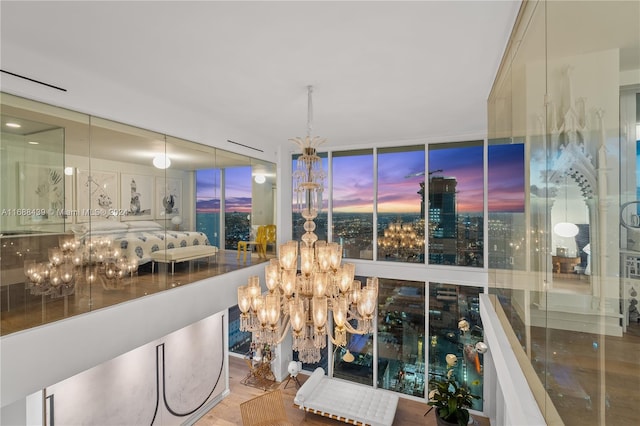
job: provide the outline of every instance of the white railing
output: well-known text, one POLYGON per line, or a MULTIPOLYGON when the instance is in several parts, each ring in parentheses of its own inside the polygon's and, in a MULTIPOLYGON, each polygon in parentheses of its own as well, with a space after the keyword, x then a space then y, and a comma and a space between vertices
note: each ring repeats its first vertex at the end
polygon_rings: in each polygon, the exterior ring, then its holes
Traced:
MULTIPOLYGON (((503 426, 503 425, 538 426, 550 424, 562 424, 558 416, 553 415, 554 421, 549 421, 543 416, 527 378, 518 359, 524 355, 524 362, 529 363, 523 350, 520 357, 516 356, 506 332, 491 301, 492 296, 485 294, 480 294, 480 310, 484 331, 484 339, 489 348, 484 357, 485 372, 484 376, 485 390, 485 414, 489 416, 492 425, 503 426)), ((534 389, 537 394, 543 393, 542 398, 548 399, 541 384, 539 389, 534 389)), ((538 377, 529 377, 535 381, 538 377)))

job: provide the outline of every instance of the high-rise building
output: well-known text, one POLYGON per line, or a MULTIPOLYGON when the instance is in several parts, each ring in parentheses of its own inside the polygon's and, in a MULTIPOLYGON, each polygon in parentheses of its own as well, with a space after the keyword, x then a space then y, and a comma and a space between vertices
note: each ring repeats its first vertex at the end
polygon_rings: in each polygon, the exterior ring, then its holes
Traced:
POLYGON ((430 263, 443 264, 456 264, 457 219, 456 196, 457 179, 449 177, 434 176, 429 178, 429 212, 430 234, 430 249, 429 253, 430 263))

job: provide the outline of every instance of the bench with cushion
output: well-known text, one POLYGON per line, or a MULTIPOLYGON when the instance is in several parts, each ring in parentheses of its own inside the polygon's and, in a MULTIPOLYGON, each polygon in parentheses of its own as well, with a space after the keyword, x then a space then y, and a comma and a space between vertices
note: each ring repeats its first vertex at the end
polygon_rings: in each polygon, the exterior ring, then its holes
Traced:
POLYGON ((377 426, 392 426, 399 399, 398 395, 391 392, 360 384, 330 378, 325 376, 323 368, 318 367, 306 381, 298 391, 294 399, 294 404, 303 410, 341 421, 349 424, 377 426))
POLYGON ((192 246, 180 247, 158 250, 152 253, 151 252, 152 266, 152 273, 154 272, 155 262, 166 263, 171 263, 172 269, 172 276, 174 273, 175 263, 214 256, 219 252, 217 247, 209 245, 194 245, 192 246))

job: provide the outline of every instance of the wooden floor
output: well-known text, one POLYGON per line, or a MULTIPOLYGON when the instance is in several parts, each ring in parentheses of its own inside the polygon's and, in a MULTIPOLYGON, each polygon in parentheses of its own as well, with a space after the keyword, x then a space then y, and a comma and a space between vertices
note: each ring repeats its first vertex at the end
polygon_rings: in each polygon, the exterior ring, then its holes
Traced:
MULTIPOLYGON (((232 355, 229 359, 230 381, 230 395, 212 409, 195 424, 199 426, 219 426, 242 425, 239 404, 265 392, 260 389, 247 386, 240 383, 247 373, 246 365, 241 358, 232 355)), ((411 426, 416 425, 427 426, 436 425, 435 410, 425 414, 430 408, 426 403, 400 398, 393 426, 411 426)), ((285 381, 278 386, 283 392, 285 406, 289 420, 295 425, 344 425, 345 423, 312 414, 307 414, 293 405, 293 400, 297 390, 292 381, 285 389, 285 381)), ((473 416, 477 426, 489 426, 488 419, 473 416)), ((306 376, 299 374, 300 382, 304 383, 306 376)))
POLYGON ((151 273, 151 263, 144 264, 135 276, 121 281, 122 285, 116 288, 105 288, 105 279, 101 283, 87 284, 83 274, 76 284, 75 292, 68 297, 53 298, 46 296, 31 296, 22 283, 18 284, 2 286, 0 297, 2 304, 0 311, 0 335, 5 335, 88 312, 177 287, 210 277, 226 273, 264 262, 275 256, 272 252, 267 252, 267 259, 261 258, 255 254, 238 258, 236 250, 221 250, 213 258, 175 263, 175 273, 171 275, 171 266, 166 264, 155 264, 155 273, 151 273))

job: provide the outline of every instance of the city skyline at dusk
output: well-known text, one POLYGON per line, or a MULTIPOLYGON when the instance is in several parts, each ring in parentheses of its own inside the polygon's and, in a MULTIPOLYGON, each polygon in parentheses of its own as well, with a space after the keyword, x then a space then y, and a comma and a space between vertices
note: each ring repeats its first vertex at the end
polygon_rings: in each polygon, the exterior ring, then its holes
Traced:
MULTIPOLYGON (((419 213, 421 205, 420 184, 425 181, 424 151, 380 153, 378 159, 378 213, 419 213)), ((483 179, 483 145, 458 147, 454 145, 429 150, 429 169, 433 172, 432 176, 453 177, 457 182, 457 209, 460 214, 479 213, 483 211, 484 184, 483 179)), ((524 212, 524 155, 522 145, 489 145, 488 192, 489 212, 524 212)), ((372 213, 374 193, 373 154, 349 156, 334 156, 333 161, 333 212, 338 213, 372 213)), ((225 209, 229 212, 251 212, 251 167, 225 168, 225 209)), ((196 170, 196 212, 209 212, 220 211, 220 169, 196 170)), ((329 169, 326 156, 322 160, 324 169, 329 169)))

